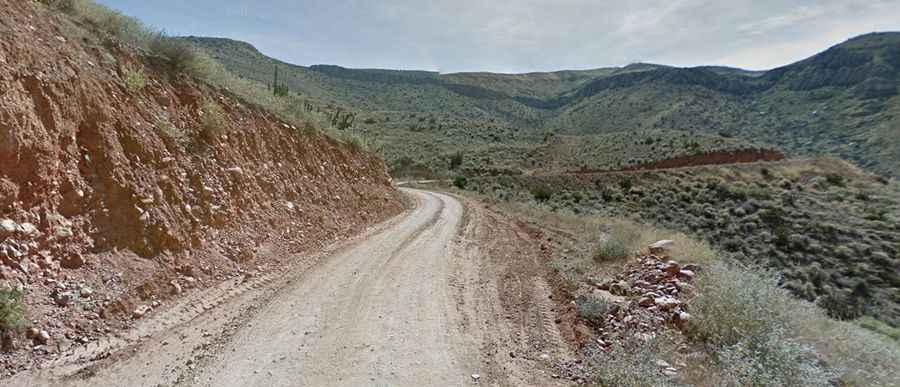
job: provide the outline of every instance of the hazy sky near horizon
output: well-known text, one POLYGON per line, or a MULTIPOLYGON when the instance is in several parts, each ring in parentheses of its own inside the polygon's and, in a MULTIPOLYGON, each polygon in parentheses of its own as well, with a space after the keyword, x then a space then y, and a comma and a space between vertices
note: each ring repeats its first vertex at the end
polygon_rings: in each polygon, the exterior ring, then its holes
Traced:
POLYGON ((356 68, 420 69, 445 72, 486 71, 514 73, 619 66, 637 61, 681 66, 722 65, 754 69, 769 69, 803 59, 856 35, 877 31, 900 30, 900 5, 897 0, 723 0, 644 0, 622 1, 586 0, 179 0, 97 0, 173 35, 228 37, 249 42, 268 55, 298 65, 333 64, 356 68))

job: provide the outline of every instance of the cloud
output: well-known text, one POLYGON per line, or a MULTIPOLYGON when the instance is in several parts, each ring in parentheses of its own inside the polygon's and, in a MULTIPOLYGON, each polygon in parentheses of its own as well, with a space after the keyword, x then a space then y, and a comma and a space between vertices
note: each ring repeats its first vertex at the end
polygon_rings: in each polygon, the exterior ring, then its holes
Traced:
POLYGON ((877 30, 897 29, 900 11, 894 0, 653 0, 631 1, 591 0, 302 0, 271 0, 264 2, 249 0, 153 0, 99 0, 174 33, 231 37, 249 41, 267 54, 301 65, 324 63, 347 66, 437 70, 446 72, 467 71, 523 72, 622 65, 638 60, 684 66, 717 64, 758 69, 778 66, 803 58, 853 36, 877 30))
POLYGON ((749 23, 739 26, 737 30, 742 33, 753 35, 762 35, 773 31, 779 29, 794 25, 801 22, 805 22, 825 14, 826 10, 820 6, 800 6, 783 14, 766 17, 761 20, 749 23))

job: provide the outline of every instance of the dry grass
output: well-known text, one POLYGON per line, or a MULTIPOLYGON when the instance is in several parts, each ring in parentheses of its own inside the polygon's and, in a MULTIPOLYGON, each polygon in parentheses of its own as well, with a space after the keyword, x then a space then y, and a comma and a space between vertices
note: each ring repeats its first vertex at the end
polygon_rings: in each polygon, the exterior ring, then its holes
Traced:
POLYGON ((228 125, 227 118, 221 106, 214 102, 210 102, 205 103, 200 112, 201 116, 201 132, 203 136, 207 141, 212 142, 216 141, 227 133, 228 125))

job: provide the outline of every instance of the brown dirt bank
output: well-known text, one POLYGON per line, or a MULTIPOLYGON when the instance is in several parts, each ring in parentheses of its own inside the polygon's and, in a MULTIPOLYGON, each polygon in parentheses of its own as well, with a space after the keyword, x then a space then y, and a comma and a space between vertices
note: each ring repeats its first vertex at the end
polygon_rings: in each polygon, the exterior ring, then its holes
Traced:
POLYGON ((145 310, 191 287, 204 287, 245 270, 264 270, 271 254, 256 254, 261 248, 275 244, 289 251, 303 251, 400 212, 403 205, 379 158, 310 130, 301 130, 256 107, 239 101, 226 91, 215 89, 182 75, 171 77, 157 70, 144 55, 106 39, 71 33, 78 27, 36 2, 0 0, 0 167, 0 257, 0 287, 24 287, 29 308, 29 325, 49 332, 49 343, 20 343, 18 353, 0 355, 0 365, 13 371, 29 364, 24 353, 52 356, 70 344, 88 343, 130 324, 135 308, 145 310), (130 82, 125 79, 143 78, 143 82, 130 82))

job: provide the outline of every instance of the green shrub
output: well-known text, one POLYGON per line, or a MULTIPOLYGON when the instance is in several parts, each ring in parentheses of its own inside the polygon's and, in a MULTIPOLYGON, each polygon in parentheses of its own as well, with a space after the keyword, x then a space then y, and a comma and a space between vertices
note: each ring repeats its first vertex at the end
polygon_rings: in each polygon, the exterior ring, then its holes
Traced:
POLYGON ((627 192, 631 190, 633 186, 633 181, 631 177, 624 177, 626 178, 622 178, 619 182, 619 186, 623 192, 627 192))
POLYGON ((202 107, 201 128, 201 132, 207 141, 212 141, 217 139, 226 133, 227 129, 227 125, 225 113, 219 105, 214 102, 208 102, 202 107))
POLYGON ((830 317, 840 320, 852 320, 862 317, 865 312, 865 301, 862 296, 853 292, 847 292, 842 290, 832 289, 817 299, 817 305, 824 309, 830 317))
POLYGON ((690 339, 703 345, 718 366, 730 380, 729 385, 828 385, 832 374, 818 365, 812 348, 798 343, 792 337, 791 305, 793 301, 788 293, 777 285, 777 277, 773 272, 760 269, 754 273, 729 264, 713 263, 697 280, 698 295, 691 301, 691 312, 693 317, 686 332, 690 339))
POLYGON ((666 351, 663 338, 656 337, 647 341, 637 338, 635 334, 626 333, 612 340, 612 346, 605 350, 594 346, 589 350, 587 365, 596 375, 595 385, 606 387, 635 387, 658 386, 674 386, 675 384, 662 374, 657 363, 663 356, 666 351))
POLYGON ((89 0, 43 0, 42 2, 71 16, 89 25, 123 43, 145 48, 153 33, 150 29, 137 19, 124 15, 119 12, 89 0))
POLYGON ((25 308, 22 299, 24 295, 21 290, 13 289, 0 289, 0 332, 17 331, 21 330, 25 323, 25 308))
POLYGON ((534 198, 537 202, 546 202, 552 198, 553 192, 546 186, 541 185, 532 188, 531 193, 534 198))
POLYGON ((595 260, 599 262, 623 259, 629 257, 631 253, 626 245, 621 241, 616 239, 612 239, 600 244, 594 255, 595 260))
POLYGON ((454 170, 458 168, 462 165, 463 161, 463 153, 460 151, 458 151, 452 155, 450 159, 450 170, 454 170))
POLYGON ((624 224, 619 224, 612 227, 606 240, 600 244, 594 254, 594 261, 601 262, 612 261, 627 258, 634 254, 637 250, 640 243, 641 236, 640 231, 631 226, 624 224))
POLYGON ((467 178, 463 176, 458 176, 454 178, 453 183, 454 186, 460 189, 465 189, 468 183, 467 178))
POLYGON ((831 186, 845 187, 846 183, 844 177, 840 175, 836 174, 829 174, 826 176, 826 180, 831 186))
POLYGON ((184 143, 186 140, 185 132, 173 125, 167 117, 164 116, 157 119, 155 126, 158 131, 160 135, 175 143, 184 143))
POLYGON ((145 87, 146 83, 144 74, 141 70, 137 70, 123 69, 124 83, 127 90, 133 93, 141 90, 145 87))
POLYGON ((161 62, 163 69, 171 76, 189 72, 193 75, 200 77, 203 74, 197 74, 198 70, 198 55, 194 48, 188 43, 183 41, 166 36, 161 33, 156 33, 150 41, 149 48, 150 52, 156 56, 161 62))
POLYGON ((601 324, 606 317, 617 312, 618 310, 618 306, 607 300, 599 297, 588 295, 584 295, 577 297, 575 301, 578 314, 581 318, 596 325, 601 324))
POLYGON ((777 327, 776 329, 766 331, 761 335, 747 337, 736 344, 718 349, 715 358, 722 374, 722 384, 730 386, 806 386, 815 387, 832 385, 831 381, 834 377, 835 373, 820 366, 816 359, 814 349, 810 346, 799 343, 789 337, 786 331, 777 327))
POLYGON ((900 328, 891 326, 881 321, 869 316, 863 316, 856 320, 853 321, 860 326, 869 330, 880 333, 896 341, 900 341, 900 328))

